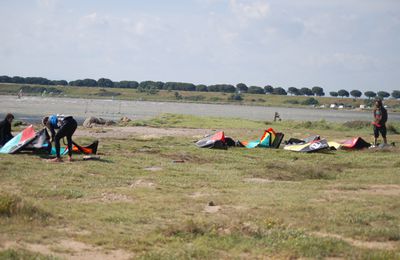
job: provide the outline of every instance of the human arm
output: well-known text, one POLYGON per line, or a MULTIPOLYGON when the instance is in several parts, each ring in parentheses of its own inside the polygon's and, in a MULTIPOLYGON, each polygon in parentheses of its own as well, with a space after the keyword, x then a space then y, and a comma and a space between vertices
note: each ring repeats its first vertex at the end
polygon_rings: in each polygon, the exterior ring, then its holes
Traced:
POLYGON ((2 142, 4 140, 5 134, 4 135, 5 131, 5 121, 1 121, 0 124, 0 142, 2 142))
POLYGON ((49 127, 50 133, 50 142, 53 142, 55 138, 56 133, 55 132, 54 128, 51 126, 49 127))

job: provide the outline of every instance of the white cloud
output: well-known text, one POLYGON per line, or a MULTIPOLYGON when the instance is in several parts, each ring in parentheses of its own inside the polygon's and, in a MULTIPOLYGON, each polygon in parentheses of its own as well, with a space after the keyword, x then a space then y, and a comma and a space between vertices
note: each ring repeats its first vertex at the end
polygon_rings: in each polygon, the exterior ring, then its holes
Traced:
POLYGON ((59 0, 37 0, 37 3, 39 7, 45 8, 52 9, 56 8, 59 2, 59 0))
POLYGON ((327 68, 331 69, 336 68, 343 70, 355 72, 356 71, 367 71, 375 67, 377 63, 375 59, 372 57, 362 54, 345 53, 337 52, 339 53, 327 54, 329 55, 312 56, 309 60, 309 64, 315 67, 324 69, 327 68))
POLYGON ((249 19, 261 19, 265 18, 268 14, 270 10, 270 8, 269 4, 265 1, 260 0, 258 1, 246 1, 246 2, 238 0, 230 0, 230 7, 231 9, 237 16, 242 17, 249 19))
POLYGON ((82 17, 83 22, 95 24, 96 23, 99 21, 99 17, 96 12, 93 12, 93 13, 86 15, 82 17))
POLYGON ((224 41, 228 43, 230 43, 237 39, 237 38, 239 35, 239 33, 235 32, 223 32, 221 36, 224 41))

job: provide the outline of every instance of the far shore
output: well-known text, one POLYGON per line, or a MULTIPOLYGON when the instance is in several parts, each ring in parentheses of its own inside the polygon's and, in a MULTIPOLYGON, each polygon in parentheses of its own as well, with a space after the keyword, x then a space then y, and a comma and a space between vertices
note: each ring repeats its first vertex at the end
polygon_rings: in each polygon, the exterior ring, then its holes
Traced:
MULTIPOLYGON (((210 104, 157 101, 134 101, 126 100, 96 99, 57 97, 25 96, 19 99, 15 96, 5 95, 0 95, 0 100, 2 107, 1 116, 8 112, 14 113, 16 117, 22 120, 33 123, 39 121, 43 115, 54 114, 70 114, 82 121, 89 116, 101 117, 106 119, 117 120, 122 117, 126 116, 133 120, 138 119, 144 119, 154 117, 164 113, 183 114, 202 116, 206 116, 239 118, 255 120, 271 121, 274 119, 275 111, 279 113, 282 120, 298 120, 315 121, 322 120, 340 122, 359 120, 367 121, 372 120, 371 111, 367 111, 332 109, 306 108, 270 107, 227 104, 210 104)), ((400 113, 389 113, 389 121, 400 121, 400 113)))

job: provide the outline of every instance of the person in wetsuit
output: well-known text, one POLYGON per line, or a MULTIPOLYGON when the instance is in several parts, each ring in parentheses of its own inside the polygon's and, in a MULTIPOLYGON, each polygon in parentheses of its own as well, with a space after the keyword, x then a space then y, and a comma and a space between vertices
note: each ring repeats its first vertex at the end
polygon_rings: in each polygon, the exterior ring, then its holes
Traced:
POLYGON ((13 138, 13 136, 11 132, 11 124, 14 118, 14 116, 10 113, 8 113, 3 121, 0 122, 0 147, 6 144, 7 142, 13 138))
POLYGON ((388 117, 387 111, 384 107, 381 99, 376 99, 375 102, 375 107, 373 111, 374 120, 373 123, 374 139, 374 143, 375 147, 377 144, 377 140, 379 136, 379 134, 381 134, 385 145, 387 144, 387 140, 386 135, 387 131, 386 128, 386 124, 388 117))
POLYGON ((72 137, 77 127, 77 123, 75 119, 71 116, 57 115, 50 115, 52 116, 47 116, 43 118, 42 122, 44 126, 45 126, 50 130, 51 134, 51 141, 54 141, 55 145, 56 153, 56 158, 50 160, 53 162, 62 162, 60 154, 60 141, 63 137, 67 137, 68 153, 68 160, 72 162, 72 137), (56 128, 58 131, 56 132, 56 128))

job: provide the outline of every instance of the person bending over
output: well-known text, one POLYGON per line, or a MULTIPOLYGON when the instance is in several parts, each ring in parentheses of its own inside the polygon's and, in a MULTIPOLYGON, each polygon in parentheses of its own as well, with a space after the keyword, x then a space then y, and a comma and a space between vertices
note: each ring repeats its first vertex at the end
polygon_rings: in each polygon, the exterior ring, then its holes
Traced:
POLYGON ((373 112, 374 119, 373 123, 374 137, 374 143, 375 147, 377 144, 377 140, 379 136, 379 132, 381 134, 385 145, 387 144, 386 134, 387 132, 385 123, 386 124, 388 117, 387 111, 384 107, 381 99, 376 99, 375 102, 375 106, 373 112))
POLYGON ((43 118, 42 122, 44 126, 45 126, 50 130, 51 134, 51 143, 53 140, 55 144, 56 154, 56 158, 50 160, 53 162, 62 162, 60 154, 60 141, 63 137, 67 137, 68 153, 68 160, 72 162, 72 137, 77 127, 77 123, 75 119, 71 116, 57 115, 50 115, 52 116, 47 116, 43 118), (56 133, 55 129, 59 129, 56 133))
POLYGON ((13 138, 13 136, 11 132, 11 124, 14 118, 14 116, 10 113, 8 113, 3 121, 0 122, 0 147, 6 144, 7 142, 13 138))

